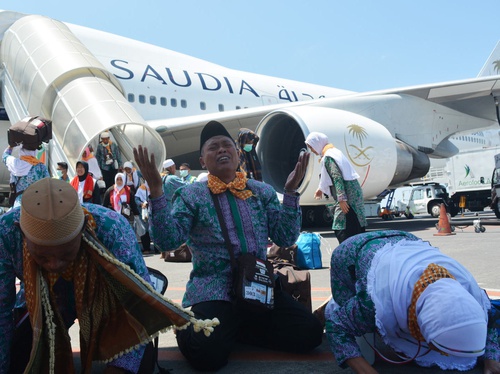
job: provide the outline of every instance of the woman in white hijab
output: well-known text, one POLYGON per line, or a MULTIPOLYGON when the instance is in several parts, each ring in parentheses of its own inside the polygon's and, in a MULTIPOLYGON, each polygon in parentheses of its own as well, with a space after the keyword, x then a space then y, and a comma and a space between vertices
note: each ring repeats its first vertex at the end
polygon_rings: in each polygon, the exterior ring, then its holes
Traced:
POLYGON ((19 149, 19 158, 12 155, 13 147, 9 146, 4 151, 2 159, 7 168, 10 173, 10 179, 12 199, 9 201, 11 206, 16 207, 21 205, 21 200, 22 192, 29 186, 35 182, 46 177, 50 177, 48 170, 44 163, 36 157, 39 151, 35 150, 28 150, 21 146, 19 149))
POLYGON ((435 365, 444 370, 470 370, 475 366, 478 356, 483 358, 485 374, 500 373, 500 348, 496 329, 488 326, 488 312, 491 307, 490 300, 471 275, 463 266, 434 247, 411 234, 401 231, 392 230, 369 232, 349 238, 336 248, 332 254, 330 270, 332 297, 326 308, 326 334, 337 363, 342 367, 349 366, 356 373, 377 373, 372 366, 374 359, 374 338, 368 346, 362 338, 365 334, 378 333, 386 345, 391 348, 402 358, 398 361, 416 362, 420 366, 429 367, 435 365), (358 341, 363 342, 366 347, 361 349, 358 341))
POLYGON ((367 225, 364 209, 363 193, 360 185, 358 181, 359 176, 345 155, 337 148, 330 144, 326 135, 318 132, 311 132, 306 138, 305 143, 312 153, 321 157, 321 170, 319 186, 315 194, 315 199, 322 199, 324 196, 333 198, 333 203, 326 205, 333 217, 332 229, 334 230, 339 243, 351 236, 364 232, 367 225))
POLYGON ((129 187, 125 185, 125 175, 122 173, 117 173, 115 176, 115 184, 108 188, 104 195, 103 202, 103 206, 114 210, 118 213, 124 215, 127 220, 132 223, 134 219, 133 212, 136 211, 135 206, 136 208, 135 202, 131 197, 131 193, 129 187))

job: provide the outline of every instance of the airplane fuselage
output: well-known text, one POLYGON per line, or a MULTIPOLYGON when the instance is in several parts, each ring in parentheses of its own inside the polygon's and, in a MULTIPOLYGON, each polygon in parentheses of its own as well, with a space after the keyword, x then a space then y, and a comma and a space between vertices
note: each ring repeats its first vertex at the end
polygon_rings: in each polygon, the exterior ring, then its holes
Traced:
POLYGON ((101 62, 119 81, 122 85, 128 100, 146 121, 185 116, 198 115, 270 105, 312 100, 349 94, 351 91, 245 72, 230 69, 166 49, 107 33, 107 49, 102 49, 102 32, 91 32, 78 26, 68 25, 101 62))

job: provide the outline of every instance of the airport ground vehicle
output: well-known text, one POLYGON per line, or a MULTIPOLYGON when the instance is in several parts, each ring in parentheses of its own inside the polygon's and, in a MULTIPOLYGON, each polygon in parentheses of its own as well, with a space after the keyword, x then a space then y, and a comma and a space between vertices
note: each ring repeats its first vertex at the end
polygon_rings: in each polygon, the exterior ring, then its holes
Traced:
POLYGON ((451 216, 455 216, 458 212, 458 207, 451 198, 450 198, 445 186, 438 183, 431 183, 415 186, 414 186, 411 192, 407 207, 407 210, 405 214, 408 218, 412 218, 416 214, 427 213, 434 217, 439 217, 441 204, 444 203, 447 211, 451 216))
POLYGON ((433 159, 428 174, 422 179, 427 182, 436 182, 445 185, 454 203, 465 210, 474 211, 481 211, 491 205, 491 183, 492 171, 495 167, 494 158, 500 151, 500 130, 496 128, 467 134, 462 133, 452 136, 450 140, 460 152, 445 160, 433 159))
POLYGON ((494 167, 494 156, 500 151, 500 147, 480 150, 462 151, 457 155, 448 159, 445 168, 448 180, 447 185, 452 200, 458 206, 461 199, 465 204, 464 209, 471 211, 482 211, 492 203, 491 198, 491 182, 492 171, 494 167))

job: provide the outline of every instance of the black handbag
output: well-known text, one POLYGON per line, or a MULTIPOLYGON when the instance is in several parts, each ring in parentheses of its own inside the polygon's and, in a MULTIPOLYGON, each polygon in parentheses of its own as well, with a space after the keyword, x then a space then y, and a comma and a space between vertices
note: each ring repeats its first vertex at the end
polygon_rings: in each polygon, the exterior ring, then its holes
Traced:
POLYGON ((122 215, 128 219, 130 219, 132 212, 131 206, 127 203, 122 203, 121 212, 122 215))
POLYGON ((284 262, 273 262, 274 272, 278 277, 277 282, 277 288, 280 288, 284 292, 289 294, 296 301, 304 305, 308 310, 312 312, 311 282, 309 270, 302 270, 295 266, 284 262))
POLYGON ((16 199, 19 194, 16 191, 16 186, 17 184, 13 182, 12 181, 9 185, 10 187, 10 191, 8 201, 9 207, 11 207, 13 206, 16 199))
POLYGON ((233 250, 232 250, 227 229, 223 219, 222 213, 218 199, 212 194, 213 199, 224 238, 225 244, 230 256, 233 276, 232 295, 234 301, 235 307, 245 309, 257 313, 264 313, 274 309, 274 293, 275 279, 272 265, 269 261, 260 259, 249 253, 244 253, 235 261, 233 250))
POLYGON ((234 280, 233 291, 237 306, 254 310, 258 312, 265 312, 274 308, 274 273, 272 265, 268 261, 259 259, 255 256, 249 253, 245 253, 238 257, 236 269, 233 273, 234 280))
POLYGON ((164 261, 167 262, 191 262, 192 258, 192 255, 190 249, 185 242, 180 247, 172 251, 166 251, 164 261))

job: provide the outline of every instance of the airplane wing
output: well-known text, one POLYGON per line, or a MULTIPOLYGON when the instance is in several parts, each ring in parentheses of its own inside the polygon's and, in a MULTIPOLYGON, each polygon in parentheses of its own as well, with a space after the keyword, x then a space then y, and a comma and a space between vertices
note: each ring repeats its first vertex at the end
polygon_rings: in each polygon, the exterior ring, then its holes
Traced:
MULTIPOLYGON (((224 124, 235 138, 239 129, 243 127, 254 130, 265 116, 277 110, 285 110, 297 107, 317 107, 334 108, 357 107, 356 102, 372 102, 369 97, 380 98, 386 96, 388 98, 396 96, 403 97, 411 97, 439 105, 454 111, 457 116, 464 115, 486 120, 480 124, 487 127, 498 120, 498 101, 496 96, 500 94, 500 75, 494 76, 401 88, 360 93, 354 93, 340 97, 313 100, 306 102, 299 102, 266 106, 195 116, 180 117, 169 119, 148 121, 149 125, 161 135, 167 148, 167 156, 172 157, 188 157, 186 150, 195 144, 200 128, 210 120, 217 120, 224 124)), ((381 114, 373 110, 369 117, 380 121, 390 129, 393 120, 381 119, 381 114)), ((401 124, 397 123, 391 132, 395 136, 401 133, 401 124)), ((476 127, 470 126, 466 128, 454 128, 455 132, 460 131, 472 130, 476 127)), ((441 139, 435 139, 434 145, 439 144, 451 132, 447 132, 441 139)), ((367 109, 353 110, 367 116, 367 109)), ((443 155, 435 154, 434 157, 449 157, 448 153, 443 155)), ((382 106, 391 105, 381 103, 382 106)))
POLYGON ((405 94, 421 98, 444 106, 469 115, 494 121, 498 120, 496 110, 498 103, 497 96, 500 96, 500 75, 491 76, 436 84, 431 84, 386 91, 386 93, 405 94))

